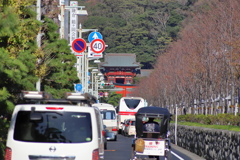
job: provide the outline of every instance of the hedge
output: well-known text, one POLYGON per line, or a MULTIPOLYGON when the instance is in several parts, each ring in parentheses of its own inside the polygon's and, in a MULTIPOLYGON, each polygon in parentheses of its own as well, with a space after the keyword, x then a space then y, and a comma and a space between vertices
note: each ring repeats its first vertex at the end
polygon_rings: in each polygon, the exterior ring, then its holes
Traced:
MULTIPOLYGON (((179 122, 192 122, 199 123, 207 125, 225 125, 240 126, 240 116, 239 114, 236 116, 232 114, 227 114, 209 115, 205 115, 201 114, 199 115, 188 114, 184 115, 180 115, 177 117, 179 122)), ((172 120, 174 120, 176 118, 173 116, 172 120)))

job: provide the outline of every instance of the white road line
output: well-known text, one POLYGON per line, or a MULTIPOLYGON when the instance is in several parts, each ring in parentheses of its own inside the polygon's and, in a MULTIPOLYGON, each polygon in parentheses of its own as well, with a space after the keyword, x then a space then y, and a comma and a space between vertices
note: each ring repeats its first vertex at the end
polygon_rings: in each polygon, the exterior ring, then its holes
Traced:
POLYGON ((184 159, 172 151, 170 152, 179 159, 181 160, 185 160, 184 159))

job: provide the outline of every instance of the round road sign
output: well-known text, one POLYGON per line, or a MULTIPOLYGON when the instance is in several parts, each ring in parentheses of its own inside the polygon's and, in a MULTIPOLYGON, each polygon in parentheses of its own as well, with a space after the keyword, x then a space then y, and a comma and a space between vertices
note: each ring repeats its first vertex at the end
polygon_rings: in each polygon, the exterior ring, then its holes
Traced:
POLYGON ((79 39, 75 39, 72 43, 72 48, 75 52, 80 53, 85 51, 87 46, 86 41, 84 39, 78 38, 79 39))
POLYGON ((92 41, 90 46, 92 51, 95 53, 100 53, 104 51, 105 49, 105 42, 103 40, 99 39, 96 39, 92 41))
POLYGON ((77 92, 81 92, 82 90, 82 84, 77 84, 75 85, 75 89, 77 92))
POLYGON ((100 92, 99 95, 101 97, 103 97, 104 93, 102 92, 100 92))
POLYGON ((88 37, 88 41, 91 43, 94 39, 103 39, 102 34, 98 32, 91 32, 88 37))

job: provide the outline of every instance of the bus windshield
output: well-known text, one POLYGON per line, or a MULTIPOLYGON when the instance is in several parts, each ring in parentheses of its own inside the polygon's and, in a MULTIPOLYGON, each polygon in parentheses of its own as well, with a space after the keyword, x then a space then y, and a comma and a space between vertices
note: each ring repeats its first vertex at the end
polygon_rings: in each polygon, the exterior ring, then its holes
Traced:
POLYGON ((126 104, 129 109, 135 109, 139 104, 141 100, 139 99, 124 99, 124 100, 126 104))

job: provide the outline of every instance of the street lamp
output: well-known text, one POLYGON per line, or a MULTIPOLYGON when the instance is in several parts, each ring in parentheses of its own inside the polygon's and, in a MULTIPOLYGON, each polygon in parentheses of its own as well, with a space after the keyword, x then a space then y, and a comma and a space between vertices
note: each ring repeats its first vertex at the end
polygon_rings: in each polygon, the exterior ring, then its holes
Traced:
POLYGON ((99 84, 98 85, 99 81, 98 79, 99 77, 97 74, 95 77, 95 96, 98 97, 98 86, 99 84))
POLYGON ((95 62, 94 63, 98 64, 98 63, 102 62, 101 61, 97 59, 93 61, 95 62))
POLYGON ((103 76, 103 75, 100 71, 98 74, 99 77, 103 76))
POLYGON ((95 80, 94 76, 95 78, 94 74, 98 73, 98 69, 92 69, 91 75, 92 73, 91 78, 91 82, 92 94, 94 94, 94 80, 95 80))

